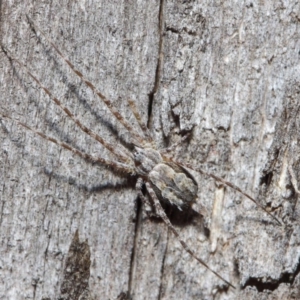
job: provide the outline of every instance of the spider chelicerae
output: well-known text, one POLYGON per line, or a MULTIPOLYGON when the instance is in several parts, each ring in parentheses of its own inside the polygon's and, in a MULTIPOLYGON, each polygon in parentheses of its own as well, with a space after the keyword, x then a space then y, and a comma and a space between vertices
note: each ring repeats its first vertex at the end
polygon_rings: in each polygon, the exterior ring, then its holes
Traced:
MULTIPOLYGON (((279 220, 271 214, 252 197, 233 184, 213 174, 187 163, 173 157, 172 150, 177 144, 162 150, 158 150, 147 127, 142 121, 134 102, 130 100, 128 102, 132 112, 136 119, 141 131, 136 130, 120 113, 110 100, 105 97, 93 84, 84 77, 49 38, 35 25, 31 19, 27 16, 28 21, 35 32, 40 32, 63 60, 72 70, 105 104, 118 121, 123 125, 130 134, 132 146, 134 150, 132 154, 128 149, 121 145, 118 149, 111 143, 107 141, 87 127, 78 119, 72 113, 72 112, 57 99, 48 88, 44 86, 36 76, 32 74, 24 64, 16 58, 1 44, 1 48, 10 60, 17 62, 49 97, 72 119, 81 130, 99 142, 113 154, 116 158, 114 161, 90 155, 34 129, 23 123, 15 121, 22 126, 45 139, 62 147, 87 160, 101 164, 112 169, 116 172, 120 172, 137 177, 136 188, 139 197, 147 207, 152 207, 154 214, 161 218, 177 238, 184 249, 195 259, 228 285, 234 288, 234 286, 222 276, 209 267, 207 263, 197 256, 195 252, 181 239, 177 230, 171 223, 162 206, 162 202, 167 203, 181 210, 188 208, 196 201, 197 196, 198 186, 196 181, 189 171, 189 169, 208 176, 221 183, 237 191, 252 201, 274 219, 277 223, 281 224, 279 220), (145 196, 141 189, 145 186, 148 193, 149 197, 145 196)), ((11 119, 10 116, 1 114, 3 117, 11 119)), ((181 142, 188 136, 184 136, 180 142, 181 142)))

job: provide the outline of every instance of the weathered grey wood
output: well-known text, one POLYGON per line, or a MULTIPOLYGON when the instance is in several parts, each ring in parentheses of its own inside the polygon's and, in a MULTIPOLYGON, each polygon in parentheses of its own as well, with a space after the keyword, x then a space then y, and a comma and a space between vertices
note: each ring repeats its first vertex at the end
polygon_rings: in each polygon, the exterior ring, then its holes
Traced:
MULTIPOLYGON (((1 118, 0 166, 1 192, 0 296, 4 299, 56 299, 67 296, 66 288, 71 286, 65 275, 70 261, 91 260, 88 290, 77 297, 84 299, 116 299, 126 294, 133 299, 283 299, 300 298, 299 259, 300 247, 299 208, 296 184, 299 177, 299 48, 299 3, 266 1, 122 1, 53 1, 49 4, 24 0, 1 3, 1 42, 16 56, 87 125, 106 138, 117 143, 116 131, 126 142, 128 135, 99 100, 70 71, 45 40, 30 29, 25 14, 29 14, 38 25, 70 59, 120 110, 134 124, 134 119, 125 101, 130 98, 136 101, 144 121, 148 123, 159 147, 163 148, 177 141, 181 134, 192 131, 192 138, 177 148, 178 157, 212 172, 239 186, 269 208, 285 225, 280 227, 252 203, 237 193, 195 173, 199 186, 197 209, 206 217, 203 225, 197 218, 179 224, 176 218, 172 219, 186 242, 214 269, 236 286, 236 290, 225 288, 224 284, 187 254, 162 222, 149 219, 137 204, 133 180, 117 175, 101 166, 89 163, 45 141, 12 122, 1 118), (73 256, 70 246, 72 242, 85 250, 73 256), (153 104, 150 116, 147 108, 153 104), (78 229, 79 241, 74 233, 78 229)), ((16 63, 10 63, 4 53, 0 52, 1 111, 37 129, 87 152, 113 158, 110 154, 84 134, 45 95, 16 63)), ((83 262, 83 280, 88 276, 83 262)))

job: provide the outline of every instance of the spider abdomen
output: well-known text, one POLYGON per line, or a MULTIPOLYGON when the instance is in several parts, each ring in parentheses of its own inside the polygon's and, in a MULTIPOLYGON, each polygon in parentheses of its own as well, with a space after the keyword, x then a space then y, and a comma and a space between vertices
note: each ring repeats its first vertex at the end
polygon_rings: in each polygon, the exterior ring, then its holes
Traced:
POLYGON ((181 210, 190 206, 194 203, 197 196, 198 187, 196 182, 190 174, 186 170, 179 166, 174 164, 166 163, 158 163, 149 173, 148 178, 159 197, 173 205, 175 205, 181 210))

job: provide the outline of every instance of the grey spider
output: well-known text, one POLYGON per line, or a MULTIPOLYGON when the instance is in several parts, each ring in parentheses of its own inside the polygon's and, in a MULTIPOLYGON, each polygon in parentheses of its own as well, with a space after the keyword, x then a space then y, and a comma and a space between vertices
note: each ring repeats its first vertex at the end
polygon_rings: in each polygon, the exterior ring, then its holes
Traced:
MULTIPOLYGON (((36 130, 23 123, 14 121, 43 138, 64 148, 85 159, 99 163, 116 171, 132 175, 137 177, 136 187, 138 195, 146 206, 151 206, 151 201, 156 215, 161 218, 177 238, 180 243, 187 252, 199 262, 229 286, 236 288, 229 281, 209 267, 180 237, 178 232, 172 224, 166 214, 160 202, 166 202, 177 207, 180 211, 190 207, 196 200, 197 196, 198 186, 196 181, 188 170, 190 169, 213 178, 215 180, 239 192, 252 201, 274 219, 277 223, 281 224, 279 220, 271 214, 252 197, 233 184, 211 173, 205 171, 200 168, 173 158, 169 153, 172 149, 172 147, 159 151, 156 147, 147 127, 142 123, 141 118, 133 101, 128 101, 130 107, 141 129, 142 135, 130 125, 128 121, 124 118, 114 106, 112 102, 108 99, 89 81, 84 76, 62 53, 54 43, 35 25, 31 19, 27 16, 28 21, 35 32, 40 32, 63 60, 72 70, 105 104, 116 118, 126 129, 130 134, 134 150, 133 154, 123 147, 124 154, 117 150, 114 145, 104 139, 81 123, 61 101, 54 96, 49 89, 42 84, 37 77, 30 72, 25 65, 16 58, 1 44, 1 48, 10 60, 16 61, 45 92, 76 124, 81 130, 99 142, 106 148, 116 157, 116 162, 99 157, 95 157, 79 150, 65 143, 48 136, 43 133, 36 130), (143 195, 142 188, 144 184, 151 199, 143 195)), ((9 116, 2 114, 2 116, 11 119, 9 116)))

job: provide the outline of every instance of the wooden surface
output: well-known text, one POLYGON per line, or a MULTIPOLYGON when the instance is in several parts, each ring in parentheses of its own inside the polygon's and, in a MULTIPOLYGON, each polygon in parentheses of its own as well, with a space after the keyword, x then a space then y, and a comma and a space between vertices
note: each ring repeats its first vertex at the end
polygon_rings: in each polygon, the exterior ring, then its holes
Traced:
MULTIPOLYGON (((177 142, 182 134, 191 133, 191 138, 176 149, 177 156, 196 166, 200 166, 234 183, 253 196, 281 220, 284 226, 279 226, 251 202, 236 192, 217 184, 211 179, 195 173, 199 188, 196 210, 201 210, 205 220, 189 219, 183 215, 172 219, 186 242, 215 270, 236 286, 235 290, 229 288, 187 254, 161 221, 149 219, 143 210, 134 190, 135 178, 120 176, 100 165, 92 164, 40 138, 9 120, 1 118, 0 143, 0 283, 0 299, 287 299, 300 299, 300 225, 300 209, 298 201, 299 177, 299 49, 300 4, 293 1, 99 1, 34 1, 2 1, 1 8, 1 43, 17 57, 88 126, 111 142, 126 144, 129 135, 111 115, 101 100, 92 94, 70 71, 43 37, 33 32, 25 18, 27 13, 68 57, 115 105, 128 120, 136 124, 125 99, 135 100, 144 122, 148 125, 160 149, 177 142)), ((111 154, 82 132, 37 86, 16 63, 10 63, 4 53, 0 52, 1 112, 91 154, 112 158, 111 154)))

